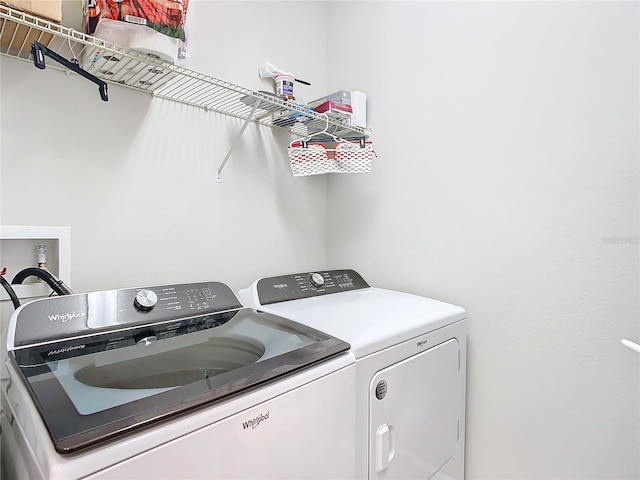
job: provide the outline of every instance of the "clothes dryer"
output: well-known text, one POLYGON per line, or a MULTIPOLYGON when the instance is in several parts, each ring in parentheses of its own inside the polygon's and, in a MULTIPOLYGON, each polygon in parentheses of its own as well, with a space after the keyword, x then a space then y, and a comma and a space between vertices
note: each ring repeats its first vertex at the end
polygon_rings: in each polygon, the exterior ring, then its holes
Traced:
POLYGON ((257 313, 243 307, 229 287, 217 281, 97 292, 36 300, 22 306, 11 316, 7 341, 8 357, 2 372, 3 417, 1 445, 5 479, 87 479, 158 478, 255 479, 354 478, 355 359, 346 342, 315 329, 272 314, 257 313))
POLYGON ((275 314, 329 333, 350 343, 352 352, 356 358, 356 477, 362 479, 464 479, 464 463, 467 323, 465 311, 460 307, 416 295, 372 287, 354 270, 330 270, 284 275, 259 279, 238 294, 243 303, 259 311, 275 314))

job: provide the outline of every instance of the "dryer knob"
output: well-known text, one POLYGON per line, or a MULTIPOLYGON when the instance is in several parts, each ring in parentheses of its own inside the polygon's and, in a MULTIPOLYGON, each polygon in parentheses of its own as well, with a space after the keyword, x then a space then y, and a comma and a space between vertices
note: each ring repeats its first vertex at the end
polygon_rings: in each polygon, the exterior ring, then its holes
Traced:
POLYGON ((156 304, 158 299, 156 294, 152 291, 147 289, 142 289, 137 292, 134 301, 134 305, 137 310, 142 311, 149 311, 154 308, 156 304))
POLYGON ((325 280, 323 276, 319 273, 313 273, 310 278, 310 281, 311 285, 317 288, 321 287, 324 283, 325 280))

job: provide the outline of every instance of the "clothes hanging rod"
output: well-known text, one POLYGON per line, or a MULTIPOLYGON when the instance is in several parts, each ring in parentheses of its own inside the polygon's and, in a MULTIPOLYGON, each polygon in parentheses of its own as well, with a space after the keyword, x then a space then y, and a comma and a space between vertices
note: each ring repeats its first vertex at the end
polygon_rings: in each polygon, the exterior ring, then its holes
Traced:
POLYGON ((78 61, 75 59, 70 61, 61 56, 40 43, 36 41, 31 44, 31 50, 34 66, 39 69, 44 70, 46 67, 45 56, 47 56, 71 70, 79 74, 85 78, 98 85, 100 96, 103 101, 108 101, 108 87, 106 82, 96 77, 80 67, 78 61))

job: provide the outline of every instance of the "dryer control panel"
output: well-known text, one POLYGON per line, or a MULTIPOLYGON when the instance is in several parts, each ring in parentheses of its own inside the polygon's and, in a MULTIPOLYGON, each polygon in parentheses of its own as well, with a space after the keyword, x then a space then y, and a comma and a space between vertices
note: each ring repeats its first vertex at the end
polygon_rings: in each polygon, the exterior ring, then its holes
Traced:
POLYGON ((341 292, 366 288, 370 287, 360 275, 353 270, 330 270, 324 271, 306 272, 260 279, 257 283, 257 292, 260 304, 264 305, 337 293, 341 292))

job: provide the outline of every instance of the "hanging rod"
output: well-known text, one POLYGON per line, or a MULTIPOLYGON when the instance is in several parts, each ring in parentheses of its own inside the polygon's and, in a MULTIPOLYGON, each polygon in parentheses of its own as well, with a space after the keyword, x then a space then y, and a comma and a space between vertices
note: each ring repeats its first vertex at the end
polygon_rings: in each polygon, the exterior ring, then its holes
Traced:
POLYGON ((34 66, 39 69, 44 70, 46 67, 44 56, 48 56, 57 62, 87 79, 98 85, 101 98, 104 102, 108 101, 108 92, 107 83, 86 71, 80 67, 77 59, 70 61, 59 55, 37 41, 31 44, 31 49, 34 66))

